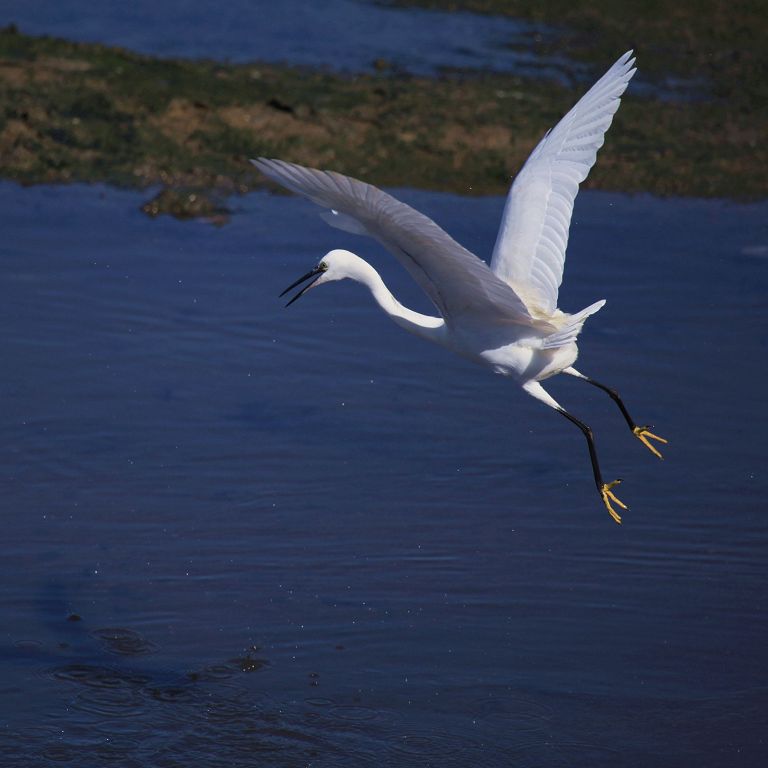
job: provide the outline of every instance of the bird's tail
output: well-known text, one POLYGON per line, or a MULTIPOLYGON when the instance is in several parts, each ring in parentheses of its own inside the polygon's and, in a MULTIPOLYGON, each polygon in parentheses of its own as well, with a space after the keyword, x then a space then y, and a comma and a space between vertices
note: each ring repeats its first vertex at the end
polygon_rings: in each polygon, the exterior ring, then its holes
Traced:
POLYGON ((603 300, 594 303, 577 313, 569 316, 562 327, 542 340, 541 349, 549 349, 564 346, 575 341, 582 328, 584 323, 588 317, 601 309, 606 302, 603 300))

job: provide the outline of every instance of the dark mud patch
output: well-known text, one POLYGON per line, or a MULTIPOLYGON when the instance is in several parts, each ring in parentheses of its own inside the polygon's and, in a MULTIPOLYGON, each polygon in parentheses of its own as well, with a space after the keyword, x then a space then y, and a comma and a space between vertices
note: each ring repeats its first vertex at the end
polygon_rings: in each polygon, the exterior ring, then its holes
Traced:
MULTIPOLYGON (((183 218, 202 217, 221 224, 228 215, 222 199, 265 184, 246 160, 261 154, 348 173, 383 186, 406 186, 472 194, 502 194, 534 145, 586 89, 583 83, 572 86, 506 74, 453 73, 432 79, 382 72, 374 75, 344 76, 263 64, 226 65, 210 61, 157 59, 106 46, 24 35, 11 26, 0 31, 0 175, 24 184, 93 181, 136 187, 158 186, 162 191, 143 207, 149 215, 171 214, 183 218)), ((731 108, 724 94, 702 101, 673 103, 634 94, 631 87, 587 185, 596 188, 670 195, 752 198, 764 196, 768 148, 762 140, 768 130, 768 108, 731 108)), ((599 50, 600 70, 607 68, 626 46, 613 45, 610 52, 599 50)), ((656 57, 640 52, 640 66, 651 69, 656 57)))

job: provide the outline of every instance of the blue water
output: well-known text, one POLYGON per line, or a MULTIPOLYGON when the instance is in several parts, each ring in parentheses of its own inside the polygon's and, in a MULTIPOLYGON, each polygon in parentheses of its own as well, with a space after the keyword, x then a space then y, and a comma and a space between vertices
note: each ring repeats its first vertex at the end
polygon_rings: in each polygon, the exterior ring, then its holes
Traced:
MULTIPOLYGON (((349 246, 373 261, 404 303, 428 311, 427 302, 394 261, 369 242, 330 229, 300 200, 260 192, 234 201, 237 212, 225 228, 141 215, 141 194, 94 186, 20 187, 2 183, 0 410, 3 543, 0 565, 0 763, 4 766, 450 766, 759 766, 767 759, 766 544, 765 382, 768 345, 768 206, 582 192, 578 200, 560 306, 574 310, 602 297, 609 302, 582 333, 580 369, 620 390, 633 414, 670 440, 661 463, 631 437, 614 405, 599 391, 563 376, 550 382, 552 394, 594 428, 606 475, 626 478, 619 494, 631 507, 617 527, 596 499, 583 439, 576 429, 509 383, 404 333, 379 312, 363 289, 345 282, 317 290, 286 311, 276 295, 332 246, 349 246)), ((504 200, 401 191, 402 198, 426 211, 479 254, 488 254, 504 200)))
MULTIPOLYGON (((767 763, 766 549, 765 386, 768 339, 768 206, 580 193, 560 306, 571 310, 609 299, 582 335, 580 369, 619 389, 636 418, 671 440, 661 463, 633 439, 607 396, 572 379, 547 383, 558 400, 594 427, 606 476, 626 478, 619 495, 632 506, 621 528, 613 524, 596 498, 583 439, 577 430, 506 382, 401 332, 353 285, 334 283, 285 310, 276 295, 333 246, 349 246, 374 262, 403 303, 426 312, 431 307, 392 259, 368 242, 328 229, 302 201, 260 193, 233 201, 236 212, 227 227, 147 218, 137 211, 145 195, 99 187, 21 188, 0 182, 2 278, 0 282, 0 466, 3 545, 0 561, 0 765, 5 766, 396 766, 761 766, 767 763)), ((274 61, 360 72, 381 57, 412 73, 461 66, 523 71, 542 64, 517 49, 543 30, 493 18, 399 10, 345 0, 316 3, 19 3, 9 0, 1 12, 25 31, 119 44, 147 53, 274 61)), ((490 251, 503 201, 404 191, 397 194, 431 215, 482 256, 490 251)))
MULTIPOLYGON (((136 0, 132 2, 72 0, 63 3, 56 0, 5 0, 0 6, 0 25, 15 23, 26 34, 57 36, 72 40, 117 45, 146 54, 166 57, 211 58, 223 61, 283 63, 350 74, 375 72, 383 64, 384 71, 429 76, 456 69, 500 72, 551 79, 588 88, 598 72, 561 54, 542 55, 535 50, 542 40, 555 41, 559 30, 512 17, 398 7, 374 0, 282 0, 278 3, 261 0, 229 0, 224 4, 207 0, 136 0)), ((675 101, 707 98, 709 88, 705 79, 672 77, 651 82, 644 77, 642 60, 653 52, 638 48, 641 68, 632 85, 633 94, 675 101)), ((616 49, 616 58, 625 51, 616 49)), ((626 49, 633 42, 627 37, 626 49)), ((605 60, 605 69, 613 62, 605 60)))
MULTIPOLYGON (((565 60, 559 57, 539 58, 532 51, 535 42, 550 33, 544 27, 511 18, 464 13, 443 13, 418 9, 403 10, 368 0, 282 0, 276 3, 263 0, 229 0, 225 3, 183 0, 136 0, 125 2, 80 0, 29 2, 25 0, 5 0, 0 8, 0 23, 15 22, 28 34, 51 34, 75 40, 119 45, 145 53, 164 56, 206 57, 237 62, 258 60, 349 71, 371 71, 376 59, 384 59, 397 69, 419 74, 431 74, 442 68, 492 69, 497 71, 542 72, 560 77, 565 60)), ((569 71, 578 71, 577 65, 568 64, 569 71)))

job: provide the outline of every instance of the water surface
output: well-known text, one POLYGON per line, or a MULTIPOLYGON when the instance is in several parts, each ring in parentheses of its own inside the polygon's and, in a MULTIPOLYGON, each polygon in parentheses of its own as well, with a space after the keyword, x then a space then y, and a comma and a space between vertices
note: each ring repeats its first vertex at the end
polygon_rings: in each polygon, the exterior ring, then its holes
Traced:
MULTIPOLYGON (((625 477, 620 496, 631 505, 622 527, 613 524, 594 493, 585 446, 579 431, 507 382, 406 334, 383 317, 360 286, 344 283, 317 290, 286 311, 276 295, 332 246, 348 246, 372 260, 404 303, 429 312, 428 303, 394 262, 367 241, 329 229, 302 200, 260 193, 235 201, 237 212, 225 228, 142 216, 139 193, 84 186, 22 189, 4 182, 0 324, 3 329, 0 398, 3 547, 0 569, 0 749, 3 765, 144 766, 217 765, 757 766, 766 758, 766 476, 764 455, 768 264, 768 206, 583 193, 579 197, 560 305, 574 311, 601 297, 609 302, 582 333, 580 369, 619 389, 636 418, 671 440, 661 463, 632 438, 608 397, 574 380, 553 380, 549 390, 594 428, 606 475, 625 477)), ((503 201, 407 191, 399 192, 482 255, 491 249, 503 201)))
POLYGON ((405 10, 366 0, 326 0, 320 3, 303 0, 283 0, 279 3, 230 0, 226 4, 183 0, 91 3, 86 0, 71 0, 65 3, 45 1, 32 4, 18 0, 5 0, 0 21, 17 23, 22 31, 31 34, 50 34, 75 40, 119 45, 143 53, 168 57, 204 57, 237 62, 257 60, 354 72, 373 70, 375 60, 383 60, 395 68, 417 74, 432 74, 442 68, 464 68, 556 74, 565 61, 557 56, 542 60, 531 51, 535 41, 550 33, 543 26, 511 18, 467 13, 444 13, 413 8, 405 10))

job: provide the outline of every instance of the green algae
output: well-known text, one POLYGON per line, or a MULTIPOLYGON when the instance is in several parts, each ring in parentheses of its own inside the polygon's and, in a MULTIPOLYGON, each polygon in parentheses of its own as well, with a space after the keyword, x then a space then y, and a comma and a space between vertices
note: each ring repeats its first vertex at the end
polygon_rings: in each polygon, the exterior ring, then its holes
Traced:
MULTIPOLYGON (((419 187, 468 194, 502 193, 534 145, 583 92, 584 86, 569 88, 553 82, 505 74, 456 72, 432 78, 417 78, 381 71, 371 75, 345 76, 266 64, 228 65, 210 61, 160 59, 102 45, 28 36, 11 27, 0 30, 0 176, 27 184, 94 180, 136 187, 159 186, 174 191, 148 203, 148 212, 222 217, 221 196, 247 191, 265 183, 246 160, 260 154, 349 173, 380 185, 419 187)), ((720 94, 704 101, 671 102, 633 94, 630 88, 587 186, 596 188, 660 194, 752 198, 765 195, 767 109, 747 108, 743 92, 733 104, 720 94)), ((601 51, 599 68, 605 69, 624 48, 615 45, 609 56, 601 51)))

